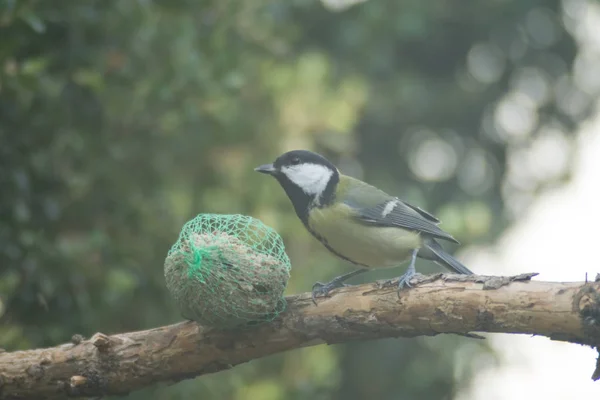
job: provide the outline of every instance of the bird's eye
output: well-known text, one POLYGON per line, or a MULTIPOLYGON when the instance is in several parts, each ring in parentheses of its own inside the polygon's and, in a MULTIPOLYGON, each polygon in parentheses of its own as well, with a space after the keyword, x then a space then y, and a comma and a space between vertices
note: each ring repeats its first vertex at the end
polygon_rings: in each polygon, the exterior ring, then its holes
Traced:
POLYGON ((291 159, 291 164, 294 165, 298 165, 300 163, 300 159, 297 157, 295 157, 291 159))

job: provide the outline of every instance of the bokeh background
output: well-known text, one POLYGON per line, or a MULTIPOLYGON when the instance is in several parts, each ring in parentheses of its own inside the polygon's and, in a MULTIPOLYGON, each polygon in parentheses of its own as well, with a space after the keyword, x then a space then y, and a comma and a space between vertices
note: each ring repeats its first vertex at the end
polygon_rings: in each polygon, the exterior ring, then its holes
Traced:
MULTIPOLYGON (((203 0, 77 0, 0 0, 0 347, 11 351, 66 343, 73 334, 112 333, 149 328, 181 320, 166 291, 162 267, 167 252, 184 222, 203 212, 250 214, 276 228, 283 237, 294 268, 288 294, 307 291, 316 280, 328 280, 350 268, 331 256, 303 230, 282 190, 272 180, 253 172, 253 168, 292 148, 309 148, 330 157, 347 174, 361 178, 440 216, 446 229, 463 243, 456 253, 473 271, 491 274, 540 272, 539 280, 581 280, 598 272, 594 227, 599 223, 600 122, 597 102, 600 86, 600 6, 593 0, 494 0, 485 2, 394 0, 203 0)), ((592 350, 536 338, 489 334, 486 341, 449 337, 386 340, 302 349, 257 360, 227 371, 172 385, 160 384, 126 396, 130 399, 399 399, 562 399, 600 396, 600 386, 589 379, 596 359, 592 350)), ((373 272, 362 281, 399 276, 403 269, 373 272)), ((418 268, 422 273, 439 270, 421 260, 418 268)))

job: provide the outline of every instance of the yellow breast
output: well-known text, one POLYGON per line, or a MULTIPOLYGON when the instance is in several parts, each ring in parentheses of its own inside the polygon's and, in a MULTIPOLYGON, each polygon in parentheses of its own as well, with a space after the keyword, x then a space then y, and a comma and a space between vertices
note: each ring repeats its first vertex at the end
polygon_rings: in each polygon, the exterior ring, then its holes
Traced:
POLYGON ((312 209, 309 218, 309 227, 317 235, 326 240, 328 246, 336 253, 359 264, 372 268, 382 268, 398 266, 409 257, 413 249, 421 247, 422 242, 419 234, 399 228, 389 227, 375 227, 358 224, 348 217, 350 213, 350 208, 342 203, 325 209, 312 209))

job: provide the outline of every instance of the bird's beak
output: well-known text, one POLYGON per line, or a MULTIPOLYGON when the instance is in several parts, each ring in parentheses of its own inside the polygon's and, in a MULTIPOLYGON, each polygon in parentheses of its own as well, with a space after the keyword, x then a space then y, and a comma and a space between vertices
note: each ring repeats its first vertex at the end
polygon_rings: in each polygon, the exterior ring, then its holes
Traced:
POLYGON ((266 174, 273 175, 276 171, 275 166, 274 168, 273 164, 264 164, 254 169, 255 171, 266 174))

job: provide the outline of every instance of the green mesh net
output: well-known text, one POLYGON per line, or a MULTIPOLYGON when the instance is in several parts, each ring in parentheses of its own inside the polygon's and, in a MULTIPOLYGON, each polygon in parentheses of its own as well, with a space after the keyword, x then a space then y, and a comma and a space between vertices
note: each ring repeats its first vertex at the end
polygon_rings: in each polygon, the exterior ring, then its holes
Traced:
POLYGON ((282 240, 278 233, 255 218, 241 215, 201 214, 183 226, 178 240, 169 251, 165 261, 164 270, 167 287, 180 309, 184 317, 198 322, 203 325, 221 328, 230 328, 270 321, 286 308, 286 303, 283 294, 290 276, 291 265, 282 240))

